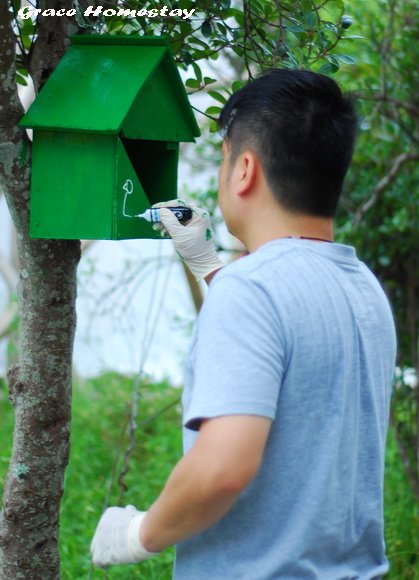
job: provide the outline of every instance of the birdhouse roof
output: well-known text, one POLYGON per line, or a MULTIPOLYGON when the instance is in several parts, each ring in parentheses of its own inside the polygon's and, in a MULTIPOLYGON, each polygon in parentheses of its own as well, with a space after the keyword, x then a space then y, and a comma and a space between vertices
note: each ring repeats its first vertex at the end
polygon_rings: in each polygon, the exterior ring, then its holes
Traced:
POLYGON ((112 134, 121 132, 129 138, 171 141, 192 141, 200 133, 176 65, 170 53, 167 41, 161 37, 145 37, 102 35, 78 35, 72 37, 70 47, 39 93, 34 102, 20 122, 21 126, 42 130, 75 131, 112 134))

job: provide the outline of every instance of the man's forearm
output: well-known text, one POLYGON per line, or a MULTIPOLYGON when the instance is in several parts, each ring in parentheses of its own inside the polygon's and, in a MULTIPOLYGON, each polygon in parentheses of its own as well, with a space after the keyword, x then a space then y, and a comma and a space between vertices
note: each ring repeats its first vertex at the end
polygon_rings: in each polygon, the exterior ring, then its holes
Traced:
POLYGON ((159 497, 149 510, 140 530, 141 543, 149 551, 153 552, 160 551, 206 529, 215 523, 230 509, 242 490, 224 483, 222 479, 208 473, 204 466, 198 467, 199 462, 193 453, 183 457, 172 472, 162 492, 159 497))
POLYGON ((160 496, 150 509, 141 527, 139 535, 142 544, 150 552, 160 551, 208 528, 224 516, 235 502, 240 494, 252 481, 259 469, 272 421, 264 417, 235 415, 216 418, 202 423, 196 443, 180 461, 172 472, 160 496))
POLYGON ((253 479, 259 470, 271 424, 271 419, 254 415, 230 415, 202 421, 200 431, 194 445, 173 470, 160 496, 147 513, 137 511, 133 506, 108 508, 104 513, 96 529, 91 548, 94 563, 99 566, 139 562, 162 550, 206 529, 218 521, 232 506, 240 494, 253 479))

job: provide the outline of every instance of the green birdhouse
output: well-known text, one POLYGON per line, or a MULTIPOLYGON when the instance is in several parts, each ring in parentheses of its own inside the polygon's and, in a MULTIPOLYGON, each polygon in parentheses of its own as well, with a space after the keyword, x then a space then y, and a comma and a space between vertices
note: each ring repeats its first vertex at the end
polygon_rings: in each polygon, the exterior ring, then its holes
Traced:
POLYGON ((180 142, 193 142, 199 131, 182 82, 166 41, 159 37, 81 35, 72 38, 72 44, 21 121, 20 126, 33 129, 33 157, 31 190, 30 233, 34 238, 91 239, 153 238, 158 236, 149 223, 136 217, 154 203, 175 198, 177 190, 177 171, 180 142))

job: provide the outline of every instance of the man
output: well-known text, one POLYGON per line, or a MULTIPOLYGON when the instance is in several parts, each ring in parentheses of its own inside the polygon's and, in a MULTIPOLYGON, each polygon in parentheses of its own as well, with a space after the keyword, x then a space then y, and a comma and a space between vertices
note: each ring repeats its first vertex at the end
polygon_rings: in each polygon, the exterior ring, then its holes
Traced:
POLYGON ((357 122, 352 106, 332 79, 309 71, 273 70, 232 95, 219 117, 224 134, 223 159, 219 174, 219 204, 229 231, 242 241, 250 254, 222 270, 213 245, 208 216, 197 210, 189 224, 182 227, 168 209, 160 209, 161 219, 179 252, 197 278, 212 279, 194 334, 183 395, 185 454, 172 472, 160 496, 146 513, 132 508, 109 508, 102 517, 92 544, 93 561, 99 565, 140 561, 176 543, 177 549, 174 577, 178 580, 369 579, 382 577, 388 569, 383 540, 383 468, 391 383, 395 360, 395 333, 390 307, 376 279, 357 258, 353 248, 333 243, 333 219, 352 153, 357 122))

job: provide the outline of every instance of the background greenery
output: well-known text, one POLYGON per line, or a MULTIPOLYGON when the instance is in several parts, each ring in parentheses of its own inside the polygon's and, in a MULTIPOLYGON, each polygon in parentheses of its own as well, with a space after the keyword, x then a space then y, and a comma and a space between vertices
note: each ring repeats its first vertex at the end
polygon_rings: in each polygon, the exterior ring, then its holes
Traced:
MULTIPOLYGON (((139 392, 136 444, 130 460, 130 468, 125 478, 126 490, 121 489, 118 480, 129 440, 126 429, 131 405, 134 379, 114 374, 107 374, 96 379, 76 381, 74 387, 72 444, 70 463, 66 475, 65 492, 62 504, 61 535, 62 580, 97 579, 121 579, 170 580, 174 552, 168 549, 160 556, 136 566, 113 567, 106 572, 90 568, 89 545, 98 519, 106 503, 125 505, 131 503, 144 510, 155 499, 172 467, 181 455, 180 391, 165 383, 156 384, 147 378, 142 381, 139 392)), ((419 580, 419 508, 412 496, 391 432, 388 440, 385 494, 386 538, 391 565, 390 580, 419 580)), ((11 448, 13 421, 12 410, 5 383, 0 381, 0 412, 2 431, 0 442, 0 492, 3 486, 11 448)))

